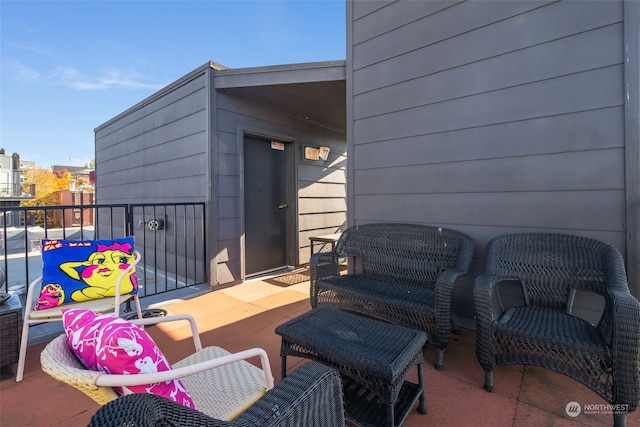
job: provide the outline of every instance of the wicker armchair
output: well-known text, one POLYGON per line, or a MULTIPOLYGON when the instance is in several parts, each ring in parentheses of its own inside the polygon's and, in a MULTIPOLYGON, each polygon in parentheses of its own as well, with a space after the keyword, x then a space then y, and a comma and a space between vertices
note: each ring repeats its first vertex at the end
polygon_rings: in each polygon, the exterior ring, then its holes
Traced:
POLYGON ((454 230, 418 224, 378 223, 350 227, 343 232, 333 252, 316 253, 312 256, 310 266, 311 306, 323 305, 359 313, 424 331, 436 348, 435 368, 443 369, 443 353, 450 340, 452 319, 451 312, 451 302, 454 284, 458 277, 467 273, 472 261, 475 244, 469 236, 454 230), (341 257, 353 258, 352 272, 340 276, 338 263, 341 257))
POLYGON ((495 238, 487 245, 485 273, 475 279, 474 290, 477 325, 476 355, 485 372, 485 390, 493 391, 493 368, 510 364, 526 364, 551 369, 569 376, 590 388, 614 407, 614 425, 625 425, 627 413, 637 408, 640 390, 640 303, 629 292, 623 260, 617 249, 603 242, 583 237, 558 234, 531 233, 506 235, 495 238), (577 292, 586 292, 600 295, 604 301, 604 308, 597 326, 575 315, 573 304, 577 292), (501 282, 521 285, 523 303, 506 308, 499 292, 501 282))
POLYGON ((85 368, 69 347, 66 334, 61 335, 50 342, 41 353, 41 369, 55 379, 74 387, 89 396, 99 404, 103 405, 119 398, 113 387, 151 384, 180 379, 198 409, 210 416, 226 420, 233 419, 263 396, 274 384, 268 357, 262 348, 254 348, 231 354, 223 348, 212 346, 203 348, 194 318, 186 313, 153 318, 135 319, 130 322, 142 326, 175 321, 189 321, 195 352, 172 365, 172 369, 167 371, 135 374, 110 374, 85 368), (260 357, 261 369, 244 359, 260 357))
POLYGON ((340 375, 334 370, 316 362, 311 362, 304 365, 279 383, 234 421, 222 421, 178 404, 159 396, 148 394, 135 394, 123 396, 105 405, 94 414, 90 422, 89 427, 144 427, 167 426, 184 427, 188 426, 217 427, 230 426, 245 427, 265 426, 292 427, 332 427, 345 426, 345 420, 340 375))

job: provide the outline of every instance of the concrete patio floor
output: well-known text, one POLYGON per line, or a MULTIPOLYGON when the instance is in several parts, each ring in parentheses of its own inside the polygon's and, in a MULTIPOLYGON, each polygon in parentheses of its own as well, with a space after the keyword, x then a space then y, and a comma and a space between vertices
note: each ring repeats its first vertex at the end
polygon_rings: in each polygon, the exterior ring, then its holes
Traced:
MULTIPOLYGON (((495 392, 489 393, 482 388, 483 374, 475 355, 474 330, 462 329, 460 334, 455 335, 445 353, 445 366, 443 372, 433 369, 434 351, 429 345, 425 349, 424 375, 428 413, 422 416, 414 409, 405 423, 406 427, 433 426, 605 426, 612 424, 612 415, 602 407, 606 402, 581 384, 555 372, 534 367, 510 366, 497 369, 494 374, 495 392), (583 409, 591 408, 595 413, 586 414, 584 409, 576 418, 569 417, 564 409, 571 402, 577 402, 583 409)), ((252 347, 263 347, 269 355, 276 383, 280 378, 280 340, 274 331, 276 326, 310 309, 308 300, 309 282, 288 284, 287 280, 272 278, 251 281, 191 298, 160 304, 171 313, 190 313, 196 318, 204 345, 217 345, 233 352, 252 347)), ((85 426, 99 406, 88 397, 70 386, 52 379, 40 370, 39 355, 46 342, 29 346, 24 379, 21 383, 15 383, 15 364, 4 369, 0 386, 0 425, 4 427, 21 426, 85 426)), ((177 325, 148 327, 149 332, 163 350, 170 362, 175 362, 193 351, 187 326, 177 325)), ((627 417, 628 426, 640 425, 640 410, 627 417)), ((296 369, 306 360, 289 357, 288 364, 289 372, 296 369)), ((416 369, 407 378, 416 382, 416 369)))

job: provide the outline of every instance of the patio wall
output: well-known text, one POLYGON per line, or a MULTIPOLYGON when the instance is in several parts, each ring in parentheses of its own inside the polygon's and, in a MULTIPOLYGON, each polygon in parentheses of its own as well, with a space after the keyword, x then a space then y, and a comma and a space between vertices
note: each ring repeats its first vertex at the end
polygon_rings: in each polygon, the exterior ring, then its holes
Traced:
MULTIPOLYGON (((622 1, 556 2, 534 1, 471 1, 465 2, 359 1, 347 2, 348 224, 393 221, 439 225, 469 233, 477 243, 476 258, 471 272, 459 285, 454 302, 455 311, 469 320, 473 313, 471 294, 473 278, 481 272, 485 246, 494 236, 521 231, 564 232, 604 240, 619 248, 631 264, 640 265, 637 249, 627 255, 627 249, 637 243, 637 225, 625 220, 638 214, 638 184, 627 184, 638 179, 638 167, 625 169, 626 154, 637 151, 638 139, 625 130, 625 105, 624 6, 622 1)), ((637 118, 626 122, 627 127, 638 126, 637 118)), ((590 311, 593 302, 586 300, 582 308, 590 311)), ((639 296, 638 285, 632 280, 633 291, 639 296)))
MULTIPOLYGON (((100 126, 95 131, 96 157, 96 199, 101 203, 151 203, 206 202, 208 260, 210 265, 210 286, 242 281, 242 254, 241 154, 243 132, 286 141, 293 151, 293 191, 297 194, 294 219, 288 226, 293 230, 290 261, 292 265, 305 264, 309 258, 309 236, 336 233, 346 225, 346 137, 343 129, 334 130, 305 120, 252 98, 252 89, 245 87, 242 96, 238 96, 229 84, 223 89, 217 88, 216 74, 225 68, 210 61, 100 126), (301 152, 303 145, 331 147, 329 158, 325 163, 304 161, 301 152)), ((296 81, 292 84, 286 67, 282 67, 285 78, 280 78, 273 90, 289 88, 288 97, 294 100, 318 80, 341 86, 344 95, 344 63, 336 65, 313 64, 295 69, 304 77, 311 75, 308 81, 296 81)), ((271 87, 270 81, 281 75, 277 65, 268 73, 246 70, 255 87, 271 87)), ((244 70, 232 70, 234 75, 242 77, 244 70)), ((144 218, 135 217, 134 224, 144 218)))

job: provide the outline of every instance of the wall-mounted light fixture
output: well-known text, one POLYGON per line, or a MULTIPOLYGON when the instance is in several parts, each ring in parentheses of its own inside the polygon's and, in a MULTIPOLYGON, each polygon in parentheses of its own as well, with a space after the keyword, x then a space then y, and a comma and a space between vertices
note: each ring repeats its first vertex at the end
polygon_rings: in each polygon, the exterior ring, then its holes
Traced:
POLYGON ((330 152, 330 148, 325 146, 317 147, 304 146, 304 160, 319 160, 326 161, 330 152))
POLYGON ((318 160, 319 158, 319 149, 314 147, 305 146, 304 149, 304 159, 309 160, 318 160))
POLYGON ((328 147, 323 146, 319 147, 319 158, 324 161, 325 161, 328 159, 329 151, 330 153, 330 148, 328 147))

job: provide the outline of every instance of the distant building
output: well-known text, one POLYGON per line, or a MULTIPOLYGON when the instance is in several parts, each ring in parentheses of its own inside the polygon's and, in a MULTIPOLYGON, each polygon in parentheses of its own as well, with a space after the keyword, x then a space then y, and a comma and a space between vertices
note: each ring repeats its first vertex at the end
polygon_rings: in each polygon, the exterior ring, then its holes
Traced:
MULTIPOLYGON (((23 171, 35 168, 35 162, 29 161, 21 161, 19 154, 6 155, 5 150, 0 148, 0 207, 18 207, 22 201, 31 200, 35 198, 35 187, 31 186, 25 188, 23 171)), ((20 225, 19 213, 10 211, 5 213, 4 217, 0 218, 0 222, 9 225, 20 225)))
POLYGON ((54 165, 52 168, 53 173, 57 175, 64 173, 69 173, 72 177, 69 190, 73 192, 76 191, 93 192, 94 188, 93 170, 85 167, 58 165, 54 165))
POLYGON ((21 201, 33 199, 35 195, 33 189, 24 187, 24 178, 23 171, 35 168, 35 162, 29 161, 22 161, 17 153, 10 155, 5 154, 4 149, 0 149, 0 206, 18 206, 21 201))

